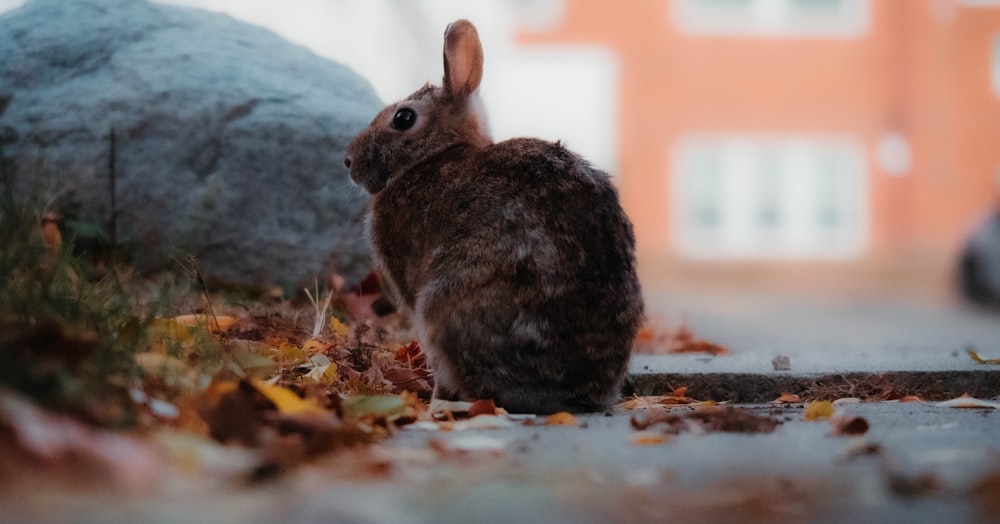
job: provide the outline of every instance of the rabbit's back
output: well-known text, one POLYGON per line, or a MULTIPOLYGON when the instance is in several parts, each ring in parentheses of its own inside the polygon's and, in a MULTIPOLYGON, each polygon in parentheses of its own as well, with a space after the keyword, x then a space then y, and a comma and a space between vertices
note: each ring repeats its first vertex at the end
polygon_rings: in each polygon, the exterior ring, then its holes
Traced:
POLYGON ((406 174, 377 196, 373 238, 380 257, 403 298, 414 310, 425 346, 436 366, 440 384, 463 398, 492 398, 511 411, 598 410, 615 397, 626 368, 630 347, 642 317, 642 302, 635 270, 633 232, 607 176, 558 144, 532 139, 513 139, 476 150, 455 150, 406 174))

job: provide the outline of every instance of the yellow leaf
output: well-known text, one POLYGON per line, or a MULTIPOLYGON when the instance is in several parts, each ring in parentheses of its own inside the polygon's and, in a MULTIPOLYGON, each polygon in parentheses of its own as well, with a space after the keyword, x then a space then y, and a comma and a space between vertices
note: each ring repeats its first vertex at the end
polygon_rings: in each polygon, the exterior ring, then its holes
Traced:
POLYGON ((188 315, 182 315, 178 316, 173 319, 179 326, 188 327, 196 327, 209 330, 214 333, 224 332, 233 324, 237 321, 236 317, 226 315, 218 316, 203 314, 192 314, 188 315))
POLYGON ((329 386, 339 378, 337 365, 329 360, 326 356, 321 354, 310 357, 309 361, 313 367, 305 377, 318 383, 329 386))
POLYGON ((302 351, 306 354, 315 354, 320 352, 324 347, 323 343, 315 339, 309 339, 304 343, 302 347, 302 351))
POLYGON ((631 439, 631 444, 639 446, 659 445, 668 443, 671 441, 671 437, 665 434, 651 431, 642 431, 636 433, 631 439))
POLYGON ((188 342, 193 340, 192 331, 191 327, 180 324, 175 319, 157 318, 151 322, 147 332, 150 338, 154 340, 159 340, 166 339, 176 342, 188 342))
POLYGON ((295 363, 303 361, 307 359, 306 352, 301 348, 293 344, 284 341, 278 348, 279 355, 285 360, 295 363))
POLYGON ((350 335, 350 330, 342 321, 335 317, 331 317, 329 325, 330 325, 330 329, 335 336, 339 338, 346 338, 350 335))
POLYGON ((968 349, 967 352, 972 359, 976 362, 980 364, 1000 364, 1000 359, 984 359, 979 356, 977 352, 971 349, 968 349))
POLYGON ((834 414, 834 407, 831 401, 814 401, 806 404, 803 416, 804 420, 811 421, 826 419, 828 419, 834 414))
POLYGON ((280 413, 290 415, 294 414, 313 413, 324 413, 327 411, 310 399, 303 399, 293 392, 284 387, 271 385, 255 378, 250 378, 249 382, 254 388, 257 391, 273 403, 280 413))

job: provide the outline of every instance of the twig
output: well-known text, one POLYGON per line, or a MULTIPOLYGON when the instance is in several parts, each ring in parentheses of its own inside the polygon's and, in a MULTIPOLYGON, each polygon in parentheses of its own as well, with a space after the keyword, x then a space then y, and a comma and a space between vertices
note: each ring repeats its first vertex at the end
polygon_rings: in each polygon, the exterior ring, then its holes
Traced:
POLYGON ((117 217, 116 194, 116 139, 115 128, 112 126, 110 130, 109 141, 109 156, 108 160, 109 178, 110 204, 110 232, 112 261, 117 261, 118 238, 117 240, 117 217))
POLYGON ((184 270, 195 277, 201 289, 206 302, 207 307, 212 320, 215 324, 215 332, 222 332, 221 327, 216 317, 210 296, 208 292, 207 287, 200 269, 194 256, 188 256, 186 265, 184 261, 177 259, 178 262, 184 270))

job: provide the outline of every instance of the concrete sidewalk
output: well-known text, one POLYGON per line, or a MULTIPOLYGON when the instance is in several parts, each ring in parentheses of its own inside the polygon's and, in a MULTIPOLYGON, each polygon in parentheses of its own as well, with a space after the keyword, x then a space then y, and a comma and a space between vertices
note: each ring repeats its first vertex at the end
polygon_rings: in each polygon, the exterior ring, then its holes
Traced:
POLYGON ((633 393, 657 394, 679 386, 687 386, 692 397, 739 402, 768 402, 785 391, 801 394, 817 386, 858 396, 878 392, 919 395, 931 399, 948 399, 965 393, 982 398, 1000 396, 1000 366, 976 363, 966 351, 974 350, 984 359, 1000 359, 1000 313, 969 308, 960 304, 924 304, 870 297, 808 298, 783 296, 706 296, 686 297, 661 295, 648 298, 651 320, 676 326, 686 322, 697 337, 727 346, 733 353, 716 357, 700 354, 666 355, 634 355, 630 370, 633 393), (774 359, 787 358, 787 369, 781 369, 774 359))
POLYGON ((25 487, 21 496, 0 511, 0 521, 302 523, 331 522, 403 524, 548 522, 553 523, 710 522, 789 523, 953 523, 1000 522, 1000 409, 962 409, 931 402, 844 403, 837 406, 837 417, 862 419, 868 430, 860 435, 840 436, 831 420, 805 421, 803 404, 766 405, 783 391, 807 393, 820 385, 834 398, 873 395, 895 387, 894 393, 946 398, 966 393, 985 399, 1000 395, 1000 366, 977 364, 964 352, 970 344, 985 358, 1000 358, 1000 316, 954 306, 931 306, 858 299, 823 301, 770 296, 732 300, 715 297, 674 297, 650 299, 650 314, 679 324, 685 318, 696 336, 731 347, 732 355, 634 356, 631 383, 638 393, 659 394, 686 385, 689 397, 735 402, 739 413, 776 425, 771 431, 713 429, 697 418, 716 408, 676 407, 577 416, 578 426, 547 426, 542 416, 527 425, 518 420, 500 428, 445 431, 408 426, 378 446, 343 450, 261 486, 180 482, 175 489, 131 497, 61 496, 25 487), (633 422, 655 412, 680 425, 657 424, 640 431, 633 422), (787 356, 791 369, 777 372, 771 362, 775 356, 787 356))

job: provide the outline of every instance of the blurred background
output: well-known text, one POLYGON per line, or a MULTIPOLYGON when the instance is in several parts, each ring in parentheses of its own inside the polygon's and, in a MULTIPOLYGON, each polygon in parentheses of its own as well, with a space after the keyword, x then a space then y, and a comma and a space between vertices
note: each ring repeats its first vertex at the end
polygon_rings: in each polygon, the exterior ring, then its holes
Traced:
MULTIPOLYGON (((320 55, 347 64, 367 78, 384 101, 399 99, 426 82, 441 82, 441 36, 447 23, 462 16, 478 24, 487 57, 482 93, 497 140, 522 134, 562 141, 614 175, 625 207, 636 227, 643 280, 656 308, 709 316, 722 311, 746 318, 772 310, 779 316, 802 309, 801 304, 834 301, 841 313, 871 322, 880 318, 879 304, 904 303, 933 315, 975 315, 965 328, 996 340, 996 317, 963 305, 961 270, 965 266, 967 295, 974 296, 973 283, 986 290, 984 303, 1000 295, 1000 226, 989 226, 1000 200, 1000 0, 506 0, 477 1, 451 0, 163 0, 221 12, 270 29, 320 55)), ((899 319, 900 326, 923 324, 923 313, 899 319)), ((0 0, 0 10, 23 3, 0 0)), ((832 336, 848 327, 829 327, 832 336)))

